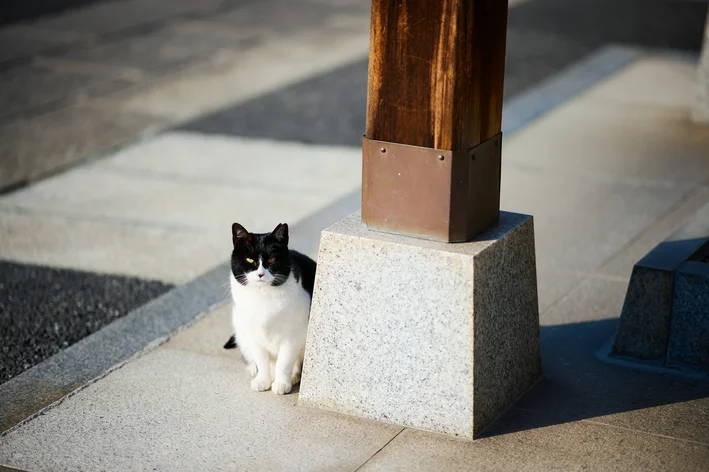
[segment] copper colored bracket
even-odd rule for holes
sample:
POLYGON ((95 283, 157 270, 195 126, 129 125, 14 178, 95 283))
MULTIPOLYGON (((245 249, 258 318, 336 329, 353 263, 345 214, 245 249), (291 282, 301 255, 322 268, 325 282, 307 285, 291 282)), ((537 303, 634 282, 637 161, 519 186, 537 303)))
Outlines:
POLYGON ((362 217, 368 229, 446 242, 465 242, 483 232, 498 220, 499 215, 502 133, 501 133, 466 151, 447 151, 373 140, 363 137, 363 166, 362 217))

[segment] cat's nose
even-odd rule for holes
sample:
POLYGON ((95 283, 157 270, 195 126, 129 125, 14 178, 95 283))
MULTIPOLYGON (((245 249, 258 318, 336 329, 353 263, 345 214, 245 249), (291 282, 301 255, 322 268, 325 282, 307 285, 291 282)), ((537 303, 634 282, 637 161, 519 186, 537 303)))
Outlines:
POLYGON ((260 273, 256 275, 260 276, 259 277, 259 278, 263 278, 265 274, 260 273))

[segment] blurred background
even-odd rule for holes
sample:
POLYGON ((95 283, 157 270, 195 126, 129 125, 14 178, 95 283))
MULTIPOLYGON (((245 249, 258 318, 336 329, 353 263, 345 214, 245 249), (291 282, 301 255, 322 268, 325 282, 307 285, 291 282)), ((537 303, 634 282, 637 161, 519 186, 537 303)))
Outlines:
MULTIPOLYGON (((295 223, 339 201, 341 212, 357 209, 360 169, 358 148, 365 124, 369 6, 368 0, 7 0, 0 7, 0 382, 4 382, 119 317, 228 259, 230 247, 229 224, 237 220, 254 232, 268 231, 280 221, 295 223)), ((690 143, 688 172, 697 177, 706 161, 706 131, 689 130, 689 102, 694 102, 697 64, 707 15, 707 0, 510 0, 505 93, 508 104, 590 58, 591 74, 606 74, 601 57, 670 54, 673 65, 649 61, 614 98, 652 82, 642 99, 653 102, 665 91, 680 102, 667 105, 683 112, 653 124, 663 130, 680 129, 678 136, 660 138, 690 143)), ((528 133, 524 145, 510 146, 512 168, 502 201, 510 209, 534 213, 539 225, 540 300, 548 306, 666 211, 694 190, 669 178, 666 166, 647 165, 658 175, 646 176, 646 164, 636 159, 623 168, 631 174, 622 185, 654 189, 659 192, 629 196, 622 191, 604 206, 618 208, 631 201, 616 219, 602 213, 571 225, 572 203, 608 191, 569 183, 564 187, 516 180, 539 174, 537 167, 564 168, 563 161, 583 149, 582 169, 607 137, 596 126, 613 121, 612 139, 621 139, 627 156, 646 154, 659 143, 643 141, 642 136, 658 135, 649 125, 634 130, 625 125, 652 112, 648 109, 631 116, 601 104, 615 116, 585 109, 574 117, 575 140, 554 151, 561 164, 544 164, 534 156, 551 154, 540 142, 552 139, 542 130, 528 133), (598 228, 609 221, 626 229, 616 240, 598 228), (548 236, 563 228, 569 241, 584 240, 583 248, 548 236), (634 200, 658 203, 645 219, 638 219, 645 203, 632 204, 634 200), (546 210, 549 201, 567 200, 568 208, 546 210), (546 188, 543 200, 529 199, 546 188)), ((612 181, 611 173, 585 169, 590 182, 612 181)), ((301 240, 313 256, 318 244, 301 240)))

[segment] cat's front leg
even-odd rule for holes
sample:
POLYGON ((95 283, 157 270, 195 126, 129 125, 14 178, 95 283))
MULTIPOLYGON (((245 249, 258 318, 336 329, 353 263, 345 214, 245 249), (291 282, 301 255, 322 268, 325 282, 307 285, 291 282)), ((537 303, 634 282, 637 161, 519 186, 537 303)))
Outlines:
POLYGON ((256 377, 258 370, 258 369, 255 363, 248 363, 246 367, 247 372, 250 374, 251 378, 252 378, 256 377))
POLYGON ((275 393, 281 395, 289 393, 292 389, 293 383, 292 374, 294 369, 294 365, 298 359, 301 348, 285 343, 280 346, 275 368, 275 379, 270 389, 275 393))
POLYGON ((271 382, 272 382, 270 370, 270 354, 264 349, 256 345, 253 350, 253 359, 257 370, 255 378, 252 379, 251 384, 251 388, 256 391, 264 391, 271 388, 271 382))

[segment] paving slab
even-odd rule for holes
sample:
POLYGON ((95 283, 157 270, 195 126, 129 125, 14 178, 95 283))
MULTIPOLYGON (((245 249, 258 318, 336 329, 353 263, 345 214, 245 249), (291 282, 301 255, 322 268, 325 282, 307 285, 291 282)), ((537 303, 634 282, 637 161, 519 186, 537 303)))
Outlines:
MULTIPOLYGON (((253 25, 262 24, 265 17, 270 19, 267 25, 268 30, 280 37, 289 37, 311 28, 318 27, 332 20, 334 15, 344 13, 341 5, 329 3, 312 4, 308 2, 285 2, 281 0, 263 0, 211 17, 212 21, 223 23, 236 30, 252 27, 253 25)), ((369 16, 369 11, 363 11, 359 14, 369 16)))
MULTIPOLYGON (((537 255, 541 265, 558 270, 592 271, 621 249, 644 228, 648 226, 691 191, 691 187, 680 185, 660 188, 629 183, 612 179, 595 179, 565 171, 555 172, 545 167, 525 166, 519 163, 522 159, 533 162, 537 157, 545 156, 553 144, 541 143, 529 148, 525 139, 514 137, 504 147, 502 179, 501 208, 534 215, 537 255)), ((563 149, 557 149, 555 155, 559 161, 574 153, 580 145, 568 143, 563 149)))
MULTIPOLYGON (((519 133, 514 139, 528 149, 542 149, 546 150, 533 160, 524 155, 505 155, 511 162, 532 162, 536 165, 561 169, 595 178, 617 179, 648 186, 669 187, 679 184, 699 184, 709 179, 709 134, 689 120, 690 108, 682 102, 683 97, 679 97, 674 106, 658 105, 649 100, 641 104, 616 102, 610 100, 593 98, 593 93, 565 104, 555 113, 542 118, 519 133), (589 143, 585 146, 578 146, 579 141, 589 143)), ((623 86, 630 90, 644 80, 635 70, 623 86)), ((672 93, 668 92, 667 101, 672 93)), ((663 86, 657 90, 666 90, 663 86)))
POLYGON ((351 191, 358 187, 361 174, 361 151, 355 148, 330 146, 317 146, 267 140, 236 138, 228 136, 202 136, 196 133, 180 132, 168 132, 138 145, 129 147, 102 163, 109 169, 119 171, 135 171, 141 174, 168 177, 198 183, 236 186, 248 189, 257 187, 260 193, 311 195, 334 194, 351 191))
MULTIPOLYGON (((95 35, 104 35, 130 28, 135 28, 148 24, 162 21, 174 16, 196 12, 207 13, 216 10, 218 6, 225 2, 218 0, 208 0, 197 2, 182 0, 169 1, 157 0, 123 0, 100 2, 54 15, 48 16, 32 22, 32 26, 41 30, 67 31, 95 35)), ((238 5, 240 1, 230 2, 238 5)))
POLYGON ((54 211, 42 211, 34 212, 24 209, 9 209, 0 210, 0 258, 21 263, 40 264, 45 267, 70 268, 101 274, 119 274, 136 277, 147 277, 169 283, 184 283, 202 274, 225 260, 228 256, 231 245, 227 231, 225 238, 201 229, 176 229, 148 223, 142 225, 108 220, 101 218, 90 219, 84 215, 74 216, 58 216, 54 211), (167 253, 188 255, 189 263, 183 258, 166 257, 167 253))
POLYGON ((29 118, 19 119, 7 124, 0 126, 0 189, 9 185, 30 181, 59 169, 78 160, 126 143, 145 133, 150 133, 153 128, 160 125, 162 121, 155 118, 133 113, 118 114, 89 107, 77 105, 29 118))
POLYGON ((229 48, 237 49, 246 47, 250 43, 249 38, 236 34, 232 36, 210 34, 198 31, 192 28, 184 29, 178 24, 156 30, 142 35, 132 36, 116 41, 80 48, 73 48, 69 51, 61 53, 61 58, 70 60, 137 68, 147 72, 154 71, 158 73, 178 69, 200 57, 207 58, 220 49, 229 48))
POLYGON ((20 434, 10 433, 0 443, 0 464, 34 471, 89 470, 354 470, 393 438, 401 428, 295 407, 295 395, 277 396, 269 392, 253 392, 249 386, 249 375, 238 360, 163 348, 124 367, 66 400, 61 405, 23 427, 20 434))
POLYGON ((0 198, 1 232, 0 257, 10 260, 109 273, 147 277, 174 283, 185 282, 227 259, 231 250, 230 225, 236 220, 255 232, 268 232, 279 222, 293 223, 360 189, 361 157, 357 149, 315 146, 183 133, 168 133, 127 147, 111 156, 71 170, 0 198))
POLYGON ((587 274, 582 273, 569 270, 558 270, 543 263, 537 265, 538 296, 539 310, 540 314, 545 312, 560 298, 582 282, 586 278, 587 274))
MULTIPOLYGON (((183 350, 208 355, 225 357, 242 362, 238 349, 224 349, 223 346, 233 333, 231 318, 232 314, 232 304, 229 299, 224 305, 213 311, 189 328, 178 333, 163 345, 166 348, 183 350)), ((225 286, 223 287, 227 297, 230 298, 228 281, 225 276, 225 286)))
POLYGON ((538 426, 544 420, 539 413, 514 409, 487 431, 488 437, 472 442, 446 438, 412 430, 405 430, 365 465, 361 470, 368 471, 384 470, 419 471, 441 470, 452 471, 475 470, 514 470, 537 471, 561 470, 568 471, 594 470, 613 471, 641 470, 646 471, 701 471, 709 458, 709 446, 629 431, 580 421, 548 426, 538 426))
POLYGON ((651 55, 637 61, 588 92, 587 97, 596 100, 605 100, 615 103, 643 105, 649 105, 657 107, 677 107, 691 109, 696 100, 697 70, 696 61, 681 57, 655 56, 651 55), (656 92, 662 89, 662 93, 656 92))
POLYGON ((62 72, 34 66, 23 66, 0 74, 0 122, 7 122, 13 117, 19 114, 26 116, 38 114, 37 108, 57 107, 67 103, 99 94, 112 92, 128 86, 132 83, 122 78, 104 79, 85 74, 62 72))
MULTIPOLYGON (((324 173, 288 173, 293 167, 280 167, 286 146, 275 146, 269 155, 261 151, 267 148, 257 143, 258 158, 246 141, 239 140, 228 142, 195 136, 190 151, 196 152, 209 162, 208 148, 216 149, 226 146, 222 151, 234 151, 234 161, 244 164, 230 181, 219 164, 219 159, 206 165, 211 168, 210 180, 193 180, 170 171, 147 173, 140 169, 126 170, 114 168, 105 160, 77 168, 6 196, 0 200, 0 207, 52 210, 57 214, 72 216, 100 217, 180 228, 228 228, 235 219, 255 231, 270 231, 272 221, 293 221, 308 215, 320 206, 357 188, 360 180, 359 174, 342 173, 342 181, 349 177, 349 186, 341 185, 337 188, 302 191, 309 183, 328 178, 327 165, 324 173), (288 181, 299 184, 300 188, 289 188, 274 183, 288 181), (269 166, 274 170, 264 180, 263 169, 269 166), (259 212, 251 210, 255 204, 259 205, 259 212)), ((359 153, 352 151, 331 155, 328 150, 319 153, 314 150, 310 157, 324 161, 331 159, 351 159, 351 169, 356 168, 355 159, 359 159, 359 153)), ((162 146, 151 150, 153 156, 162 151, 162 146)), ((151 154, 145 154, 142 158, 149 161, 151 154)))
POLYGON ((709 203, 709 186, 699 186, 681 200, 642 232, 617 254, 600 268, 598 272, 605 275, 629 278, 636 263, 644 257, 659 244, 666 239, 692 216, 709 203))
MULTIPOLYGON (((200 71, 162 83, 122 98, 114 104, 118 109, 159 115, 176 120, 186 120, 236 104, 348 63, 366 57, 369 45, 369 16, 360 15, 355 22, 343 27, 332 26, 323 28, 316 28, 292 38, 276 38, 243 51, 233 53, 233 59, 225 66, 204 72, 200 71)), ((269 110, 269 121, 273 120, 273 113, 269 110)), ((260 137, 276 137, 272 133, 260 137)))

